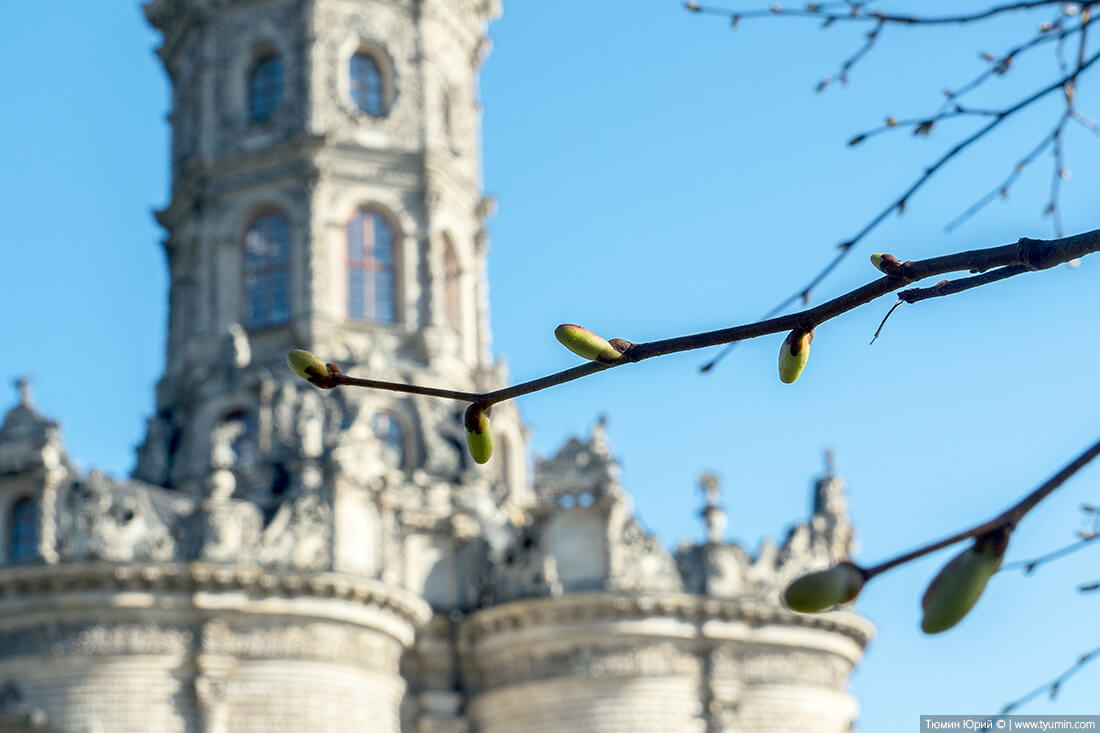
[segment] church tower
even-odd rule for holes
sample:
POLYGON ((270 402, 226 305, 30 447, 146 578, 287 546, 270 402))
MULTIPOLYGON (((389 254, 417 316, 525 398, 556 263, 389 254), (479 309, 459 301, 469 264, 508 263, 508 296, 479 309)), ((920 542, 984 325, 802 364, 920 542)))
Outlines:
POLYGON ((485 222, 494 207, 481 191, 477 78, 500 0, 151 0, 144 12, 164 38, 158 54, 172 82, 171 202, 159 213, 170 280, 166 365, 132 478, 82 472, 66 453, 58 423, 37 413, 27 381, 0 427, 0 729, 16 731, 214 733, 285 731, 404 733, 847 732, 859 710, 846 685, 874 629, 848 606, 816 616, 795 614, 779 604, 780 589, 796 575, 848 558, 854 544, 843 484, 831 468, 814 484, 810 517, 754 553, 727 540, 717 477, 704 477, 706 539, 669 552, 636 518, 603 420, 527 472, 523 426, 512 402, 493 408, 494 460, 478 467, 466 453, 461 403, 357 388, 320 391, 292 374, 284 360, 289 349, 306 348, 356 375, 478 392, 505 386, 507 374, 490 352, 485 222))
MULTIPOLYGON (((422 568, 397 566, 392 525, 395 511, 426 528, 425 548, 450 543, 431 536, 466 503, 480 508, 529 503, 521 427, 514 406, 502 405, 493 419, 499 460, 478 468, 466 457, 460 406, 429 398, 341 390, 326 396, 294 379, 283 363, 287 350, 302 347, 339 363, 347 372, 479 392, 504 384, 502 369, 490 361, 486 264, 488 241, 484 222, 493 205, 481 192, 477 73, 489 46, 485 29, 500 7, 494 0, 262 0, 255 2, 156 0, 145 7, 149 19, 165 36, 159 53, 173 84, 172 198, 158 217, 164 227, 171 286, 166 368, 135 476, 211 503, 245 498, 271 515, 295 501, 331 507, 334 519, 327 542, 297 549, 294 564, 376 574, 447 605, 462 605, 455 588, 423 588, 422 568)), ((211 560, 236 548, 210 548, 211 560)))

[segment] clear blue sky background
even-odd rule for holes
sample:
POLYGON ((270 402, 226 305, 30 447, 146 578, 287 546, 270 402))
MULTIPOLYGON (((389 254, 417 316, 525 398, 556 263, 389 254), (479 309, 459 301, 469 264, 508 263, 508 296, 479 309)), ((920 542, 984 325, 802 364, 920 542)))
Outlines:
MULTIPOLYGON (((1020 40, 1044 17, 929 33, 888 28, 880 47, 853 74, 853 85, 815 96, 813 86, 859 44, 861 30, 765 19, 732 31, 722 19, 689 15, 673 0, 512 2, 491 31, 496 43, 483 74, 486 189, 499 198, 490 267, 496 348, 519 380, 576 363, 550 335, 559 322, 579 322, 603 334, 641 341, 752 320, 800 284, 952 141, 965 125, 945 126, 926 140, 900 132, 849 150, 844 141, 890 114, 915 117, 939 105, 942 90, 979 72, 978 50, 999 51, 1020 40)), ((666 544, 701 535, 695 477, 704 469, 722 475, 731 536, 752 548, 808 514, 809 486, 827 446, 835 450, 863 543, 857 559, 872 562, 997 513, 1097 438, 1099 260, 1063 268, 898 310, 878 344, 866 345, 892 300, 885 299, 819 328, 807 372, 793 387, 779 384, 774 368, 781 335, 744 344, 711 376, 695 372, 709 354, 680 355, 623 369, 521 400, 536 452, 549 453, 604 412, 640 517, 666 544)), ((152 52, 157 40, 133 3, 0 2, 0 204, 4 225, 0 238, 0 378, 32 373, 38 406, 61 421, 71 453, 85 466, 128 473, 162 361, 167 279, 151 210, 166 203, 168 186, 167 82, 152 52)), ((858 606, 880 629, 852 683, 863 707, 860 728, 874 733, 915 727, 920 713, 987 713, 1053 676, 1099 642, 1096 597, 1076 593, 1077 584, 1100 578, 1094 548, 1026 576, 1000 574, 967 622, 939 638, 918 632, 920 594, 947 552, 896 572, 868 586, 858 606)), ((998 202, 949 236, 942 226, 1010 171, 1018 157, 1053 124, 1059 101, 1052 98, 953 164, 865 243, 819 292, 819 301, 874 277, 866 255, 885 250, 907 259, 1051 234, 1043 210, 1050 181, 1049 157, 1023 178, 1007 203, 998 202)), ((1072 541, 1081 502, 1100 500, 1094 466, 1030 516, 1014 536, 1009 559, 1028 558, 1072 541)), ((1100 140, 1073 127, 1066 141, 1070 178, 1062 200, 1069 233, 1096 228, 1100 140)), ((1068 682, 1057 702, 1034 702, 1024 712, 1097 713, 1098 664, 1068 682)), ((1055 61, 1045 51, 996 82, 976 103, 992 106, 1051 77, 1055 61)), ((1099 112, 1100 81, 1092 77, 1078 85, 1085 111, 1099 112)), ((981 3, 921 2, 931 12, 981 3)))

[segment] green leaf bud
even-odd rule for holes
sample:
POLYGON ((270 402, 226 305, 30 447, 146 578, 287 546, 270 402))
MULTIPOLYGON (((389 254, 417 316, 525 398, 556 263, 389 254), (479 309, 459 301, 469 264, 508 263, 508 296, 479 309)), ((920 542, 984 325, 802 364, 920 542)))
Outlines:
MULTIPOLYGON (((625 348, 621 350, 607 340, 578 325, 570 324, 561 324, 556 328, 554 333, 558 341, 568 349, 582 358, 606 363, 616 361, 621 358, 625 348)), ((630 346, 628 342, 615 338, 616 342, 630 346)))
POLYGON ((467 446, 474 461, 479 464, 485 464, 492 456, 493 442, 490 427, 490 415, 491 408, 485 408, 475 403, 471 403, 465 412, 464 421, 466 429, 467 446))
POLYGON ((902 263, 892 254, 880 253, 875 253, 870 256, 870 260, 874 267, 885 274, 890 275, 894 275, 899 274, 899 269, 902 263))
POLYGON ((790 332, 782 344, 779 356, 779 374, 781 382, 789 384, 795 382, 802 372, 808 360, 810 345, 813 339, 813 331, 802 331, 797 329, 790 332))
POLYGON ((300 349, 294 349, 287 354, 287 364, 294 372, 307 381, 330 376, 329 370, 325 363, 316 355, 308 351, 300 349))
POLYGON ((1008 541, 1008 530, 1000 529, 976 539, 974 544, 957 555, 939 572, 929 585, 922 598, 923 616, 920 629, 928 634, 940 633, 951 628, 961 621, 977 602, 991 577, 1000 567, 1008 541))
POLYGON ((865 582, 864 573, 859 567, 849 561, 843 561, 837 565, 827 569, 806 574, 793 581, 783 592, 783 600, 787 607, 797 612, 810 613, 824 611, 841 604, 850 602, 858 596, 865 582))

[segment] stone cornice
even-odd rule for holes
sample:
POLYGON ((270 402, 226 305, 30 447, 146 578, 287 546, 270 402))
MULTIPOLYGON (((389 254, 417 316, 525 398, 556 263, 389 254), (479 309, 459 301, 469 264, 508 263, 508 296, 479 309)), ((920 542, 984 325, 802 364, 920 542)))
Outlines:
POLYGON ((0 569, 0 607, 39 596, 55 597, 60 594, 93 591, 205 594, 245 593, 252 599, 275 597, 287 599, 332 599, 349 602, 395 618, 415 630, 426 624, 431 614, 428 604, 414 594, 372 579, 331 572, 306 572, 287 570, 272 570, 259 567, 202 563, 142 563, 124 564, 104 562, 25 565, 0 569))
POLYGON ((842 611, 814 615, 796 614, 779 606, 746 599, 723 600, 688 594, 583 593, 554 598, 530 599, 515 601, 477 611, 464 620, 460 633, 466 643, 475 644, 483 637, 565 623, 655 619, 660 618, 680 620, 701 626, 710 622, 742 622, 754 628, 772 626, 837 634, 851 640, 862 650, 873 635, 874 627, 868 620, 852 612, 842 611))

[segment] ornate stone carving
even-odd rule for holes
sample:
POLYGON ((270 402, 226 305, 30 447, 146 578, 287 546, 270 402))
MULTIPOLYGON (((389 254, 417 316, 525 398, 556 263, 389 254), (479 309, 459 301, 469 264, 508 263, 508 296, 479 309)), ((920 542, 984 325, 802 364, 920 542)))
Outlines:
POLYGON ((16 380, 20 402, 6 414, 0 429, 0 474, 13 474, 44 469, 48 471, 66 468, 68 463, 57 423, 44 417, 37 412, 31 400, 29 380, 23 378, 16 380))
POLYGON ((256 557, 261 564, 306 569, 327 568, 331 562, 332 506, 329 500, 317 492, 307 492, 299 495, 282 506, 271 523, 264 529, 256 557))
POLYGON ((216 498, 202 502, 199 533, 202 539, 199 557, 204 560, 219 562, 238 562, 254 560, 262 529, 262 517, 259 508, 250 502, 225 498, 216 498))
POLYGON ((181 654, 191 650, 193 631, 189 626, 174 626, 163 623, 137 623, 129 622, 105 623, 86 621, 67 623, 51 623, 9 628, 0 632, 0 657, 14 657, 32 655, 64 657, 78 655, 120 654, 181 654))
POLYGON ((371 147, 414 149, 419 145, 423 125, 416 42, 409 20, 399 6, 373 5, 369 13, 357 9, 349 11, 343 6, 325 4, 322 8, 316 26, 326 30, 320 51, 324 60, 321 85, 326 91, 324 102, 313 111, 323 119, 322 126, 337 137, 359 139, 371 147), (351 56, 362 47, 383 56, 384 73, 390 73, 389 110, 384 117, 374 118, 362 113, 351 99, 348 82, 348 66, 351 56))
POLYGON ((192 510, 193 502, 186 497, 136 483, 119 484, 97 472, 93 472, 85 479, 76 481, 62 488, 58 497, 57 528, 58 554, 61 560, 99 559, 117 561, 163 561, 177 558, 182 553, 172 528, 179 527, 179 518, 192 510))

